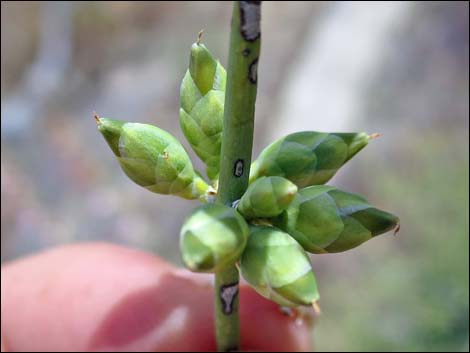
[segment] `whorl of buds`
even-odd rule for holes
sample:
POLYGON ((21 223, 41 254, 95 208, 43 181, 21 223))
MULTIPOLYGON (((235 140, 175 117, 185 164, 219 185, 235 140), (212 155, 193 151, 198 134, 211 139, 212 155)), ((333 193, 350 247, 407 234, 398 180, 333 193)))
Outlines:
POLYGON ((246 281, 261 295, 281 305, 286 306, 311 305, 319 299, 319 295, 315 277, 308 257, 303 248, 288 234, 274 227, 254 226, 250 228, 250 234, 247 245, 240 262, 241 273, 246 281))
MULTIPOLYGON (((189 66, 180 86, 180 124, 184 134, 194 151, 205 164, 211 187, 206 183, 199 172, 195 170, 185 149, 177 139, 167 132, 152 125, 127 122, 95 116, 99 130, 109 145, 126 175, 136 183, 155 193, 176 195, 188 199, 197 199, 209 203, 194 210, 184 223, 180 235, 180 249, 183 263, 190 271, 219 273, 227 271, 232 276, 234 264, 238 267, 246 281, 261 295, 283 306, 313 305, 315 310, 319 295, 315 277, 306 251, 314 253, 333 253, 349 250, 378 235, 400 226, 398 217, 372 206, 362 197, 325 185, 346 162, 380 134, 352 133, 328 133, 309 131, 293 133, 275 141, 265 148, 251 166, 249 185, 242 197, 230 206, 212 203, 216 200, 221 159, 226 81, 226 71, 201 42, 201 31, 197 41, 191 48, 189 66)), ((244 163, 238 150, 240 144, 232 143, 232 135, 252 134, 251 126, 239 133, 228 132, 228 143, 239 158, 229 165, 235 177, 243 176, 244 163)), ((256 92, 255 79, 257 58, 250 58, 250 48, 243 49, 244 63, 251 63, 242 70, 246 76, 239 76, 256 92)), ((224 314, 231 312, 232 299, 227 307, 226 298, 236 296, 238 276, 233 276, 233 283, 221 286, 218 295, 224 304, 224 314)), ((235 106, 243 111, 243 104, 235 106)))

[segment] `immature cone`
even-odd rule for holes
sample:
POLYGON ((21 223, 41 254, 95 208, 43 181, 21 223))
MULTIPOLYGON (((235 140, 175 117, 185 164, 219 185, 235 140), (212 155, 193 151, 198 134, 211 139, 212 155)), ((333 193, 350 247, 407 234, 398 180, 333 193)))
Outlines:
POLYGON ((274 220, 274 224, 287 232, 299 242, 305 250, 314 253, 331 253, 345 251, 355 247, 377 235, 384 233, 397 227, 399 223, 398 217, 372 206, 361 196, 341 191, 333 187, 323 186, 313 186, 300 190, 292 203, 278 218, 274 220))
POLYGON ((126 122, 107 118, 96 117, 98 128, 115 154, 122 169, 131 180, 151 191, 156 193, 177 195, 187 199, 203 198, 208 186, 197 174, 193 168, 190 158, 183 147, 176 138, 167 132, 152 125, 126 122))
POLYGON ((334 176, 338 169, 364 147, 372 137, 364 133, 326 133, 310 131, 304 131, 288 135, 274 142, 263 150, 258 158, 253 162, 250 172, 250 183, 262 176, 281 176, 295 183, 300 189, 311 185, 324 184, 334 176))
POLYGON ((250 228, 250 234, 247 245, 243 253, 240 263, 241 272, 245 280, 261 295, 281 305, 286 306, 311 305, 319 299, 319 294, 314 274, 312 270, 309 258, 303 248, 288 234, 274 227, 254 226, 250 228))
POLYGON ((184 134, 195 152, 207 166, 206 173, 211 180, 216 180, 219 173, 221 142, 222 134, 226 76, 226 71, 218 61, 214 59, 206 47, 199 42, 192 44, 189 67, 183 79, 180 90, 180 123, 184 134))
POLYGON ((238 211, 247 219, 260 218, 268 218, 277 216, 286 209, 294 198, 297 192, 297 186, 285 178, 273 176, 275 177, 262 177, 253 182, 248 188, 242 197, 237 207, 238 211))
POLYGON ((216 272, 229 265, 233 265, 239 258, 246 245, 249 232, 248 225, 242 216, 233 208, 219 204, 207 204, 195 210, 185 222, 181 230, 180 239, 180 248, 183 261, 186 267, 192 271, 197 272, 216 272))

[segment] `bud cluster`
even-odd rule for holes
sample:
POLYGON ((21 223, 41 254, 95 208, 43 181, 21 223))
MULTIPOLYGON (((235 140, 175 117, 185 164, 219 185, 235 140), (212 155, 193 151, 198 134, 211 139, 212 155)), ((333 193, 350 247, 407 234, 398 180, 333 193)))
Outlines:
POLYGON ((155 126, 96 117, 98 128, 111 148, 125 174, 136 183, 153 192, 175 195, 188 199, 198 199, 207 204, 196 209, 184 223, 179 237, 182 259, 186 267, 195 272, 217 272, 237 263, 243 277, 261 295, 284 306, 311 305, 319 299, 316 281, 307 252, 318 254, 342 252, 351 249, 376 236, 398 227, 399 218, 369 204, 363 197, 325 185, 343 165, 368 144, 369 140, 376 136, 363 133, 329 133, 310 131, 297 132, 279 139, 266 147, 252 164, 250 172, 250 185, 242 197, 232 207, 211 203, 217 190, 221 153, 226 75, 226 71, 199 40, 191 48, 189 68, 182 81, 180 93, 180 123, 184 134, 195 153, 205 164, 209 183, 194 169, 189 156, 179 141, 169 133, 155 126))

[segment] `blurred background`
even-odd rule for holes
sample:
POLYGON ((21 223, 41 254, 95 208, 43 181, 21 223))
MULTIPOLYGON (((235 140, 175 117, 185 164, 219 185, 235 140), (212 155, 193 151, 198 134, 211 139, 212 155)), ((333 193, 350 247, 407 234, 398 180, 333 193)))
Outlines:
MULTIPOLYGON (((316 323, 313 335, 316 350, 393 351, 469 351, 469 2, 352 2, 289 2, 264 2, 262 22, 263 36, 256 115, 254 158, 271 140, 298 130, 383 132, 336 175, 331 184, 365 196, 373 203, 400 216, 402 229, 398 235, 386 234, 344 254, 311 256, 321 291, 322 316, 316 323)), ((1 2, 1 263, 61 244, 88 241, 110 241, 153 252, 180 266, 177 241, 181 223, 198 203, 150 193, 127 179, 96 127, 91 112, 123 120, 153 123, 177 136, 188 147, 178 124, 179 86, 188 64, 189 49, 201 28, 205 30, 203 42, 226 65, 231 7, 228 2, 1 2)), ((192 151, 196 166, 202 167, 192 151)))

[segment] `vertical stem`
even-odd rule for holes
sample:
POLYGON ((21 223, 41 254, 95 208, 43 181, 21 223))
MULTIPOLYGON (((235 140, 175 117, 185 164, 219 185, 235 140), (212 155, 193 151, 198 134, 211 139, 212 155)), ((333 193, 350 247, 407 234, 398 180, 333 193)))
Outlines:
MULTIPOLYGON (((253 141, 254 117, 255 104, 257 89, 257 68, 260 49, 260 18, 261 6, 260 1, 235 1, 233 5, 229 54, 229 60, 224 110, 224 125, 221 154, 221 162, 218 197, 218 202, 229 205, 234 201, 240 199, 247 187, 248 183, 253 141)), ((232 266, 215 274, 215 323, 218 351, 238 350, 240 346, 240 336, 238 308, 238 289, 239 275, 236 267, 232 266)))

